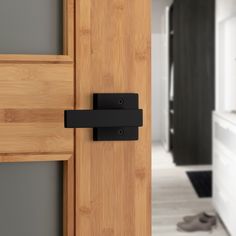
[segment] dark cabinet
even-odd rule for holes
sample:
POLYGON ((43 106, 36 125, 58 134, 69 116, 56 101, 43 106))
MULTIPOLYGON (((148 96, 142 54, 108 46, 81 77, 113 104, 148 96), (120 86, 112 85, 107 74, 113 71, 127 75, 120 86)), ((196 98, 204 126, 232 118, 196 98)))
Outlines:
POLYGON ((173 49, 173 59, 175 67, 174 72, 174 100, 173 104, 174 110, 173 124, 174 128, 173 143, 173 150, 174 160, 177 165, 211 164, 212 136, 212 112, 214 108, 214 26, 215 4, 214 0, 175 0, 173 7, 173 26, 174 30, 173 49))

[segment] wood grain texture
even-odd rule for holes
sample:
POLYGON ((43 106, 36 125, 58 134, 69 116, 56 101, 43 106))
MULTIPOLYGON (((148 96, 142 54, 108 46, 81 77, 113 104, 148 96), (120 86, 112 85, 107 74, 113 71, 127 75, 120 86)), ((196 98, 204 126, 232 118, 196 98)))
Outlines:
POLYGON ((64 16, 63 25, 63 32, 64 32, 63 36, 64 54, 64 55, 68 55, 73 61, 74 55, 74 14, 74 9, 75 4, 74 0, 63 0, 63 18, 64 16))
POLYGON ((0 123, 0 153, 34 153, 57 152, 73 152, 73 131, 64 129, 63 122, 59 123, 38 123, 0 123))
POLYGON ((53 64, 0 64, 0 109, 7 108, 31 108, 29 109, 38 108, 48 108, 52 109, 65 108, 71 108, 73 105, 73 65, 65 64, 61 65, 53 64))
POLYGON ((1 109, 0 112, 0 123, 28 123, 47 122, 51 123, 54 122, 63 122, 64 120, 64 111, 59 109, 31 109, 27 108, 29 109, 1 109))
POLYGON ((68 161, 64 162, 63 184, 63 236, 73 236, 75 227, 74 222, 74 206, 75 208, 74 199, 74 188, 75 190, 74 181, 74 155, 71 155, 71 157, 68 161))
POLYGON ((150 1, 136 0, 105 0, 101 1, 91 0, 76 0, 76 66, 77 70, 76 75, 76 109, 92 109, 92 93, 115 93, 134 92, 140 95, 140 106, 144 111, 144 127, 140 129, 140 136, 139 141, 123 142, 92 142, 92 129, 80 129, 76 130, 76 203, 76 236, 151 236, 151 199, 150 195, 151 189, 151 173, 150 154, 151 146, 150 123, 150 8, 150 1))
POLYGON ((73 65, 65 64, 61 65, 53 64, 0 64, 0 148, 0 153, 26 153, 63 152, 73 152, 73 130, 64 129, 64 109, 73 109, 74 103, 73 88, 73 65))
POLYGON ((66 64, 71 64, 73 63, 73 59, 71 56, 67 55, 41 55, 15 54, 0 54, 0 63, 16 63, 18 64, 23 63, 27 63, 32 64, 32 63, 36 64, 45 63, 52 63, 63 64, 68 63, 66 64))
POLYGON ((72 153, 68 153, 62 154, 64 153, 53 154, 49 153, 39 154, 27 154, 29 153, 23 154, 24 153, 18 154, 12 154, 6 153, 8 154, 0 154, 0 163, 11 163, 18 162, 16 163, 23 162, 37 162, 56 161, 67 161, 72 157, 72 153))

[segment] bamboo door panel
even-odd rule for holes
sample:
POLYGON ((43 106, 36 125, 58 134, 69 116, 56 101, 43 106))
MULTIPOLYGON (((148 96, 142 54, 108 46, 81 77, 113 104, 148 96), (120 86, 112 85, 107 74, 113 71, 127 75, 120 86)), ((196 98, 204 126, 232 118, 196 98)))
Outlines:
POLYGON ((92 109, 92 93, 139 93, 139 106, 144 112, 144 126, 139 129, 139 140, 127 142, 92 142, 92 130, 86 129, 76 129, 76 236, 151 236, 151 180, 151 163, 150 109, 150 1, 141 0, 76 0, 76 69, 76 109, 92 109))
POLYGON ((64 128, 64 109, 73 109, 73 65, 69 64, 62 65, 44 64, 0 64, 0 141, 1 153, 64 153, 72 152, 73 148, 73 131, 64 128))

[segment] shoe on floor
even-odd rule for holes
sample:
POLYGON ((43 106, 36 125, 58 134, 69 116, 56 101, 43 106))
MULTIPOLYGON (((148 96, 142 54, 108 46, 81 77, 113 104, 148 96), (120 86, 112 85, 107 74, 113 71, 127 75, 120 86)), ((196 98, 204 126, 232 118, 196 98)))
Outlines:
POLYGON ((194 218, 192 221, 188 222, 182 222, 177 224, 178 230, 186 232, 190 232, 205 231, 212 231, 212 227, 213 227, 212 223, 208 221, 203 221, 198 218, 194 218))
POLYGON ((208 215, 207 213, 203 212, 202 212, 198 214, 193 216, 187 216, 183 218, 184 222, 190 222, 194 220, 195 218, 199 218, 201 221, 210 222, 211 222, 212 225, 215 226, 217 225, 217 217, 213 215, 208 215))

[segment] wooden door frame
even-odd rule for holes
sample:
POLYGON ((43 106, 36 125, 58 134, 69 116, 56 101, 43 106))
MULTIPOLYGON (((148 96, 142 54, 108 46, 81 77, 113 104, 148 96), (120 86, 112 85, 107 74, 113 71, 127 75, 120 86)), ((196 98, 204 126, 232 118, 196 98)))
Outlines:
MULTIPOLYGON (((59 161, 63 161, 63 236, 70 236, 74 235, 74 204, 74 153, 8 153, 0 153, 0 163, 11 163, 42 162, 59 161)), ((0 63, 9 63, 13 65, 22 63, 25 64, 74 64, 74 18, 75 0, 63 0, 63 55, 40 55, 18 54, 0 54, 0 63)))

